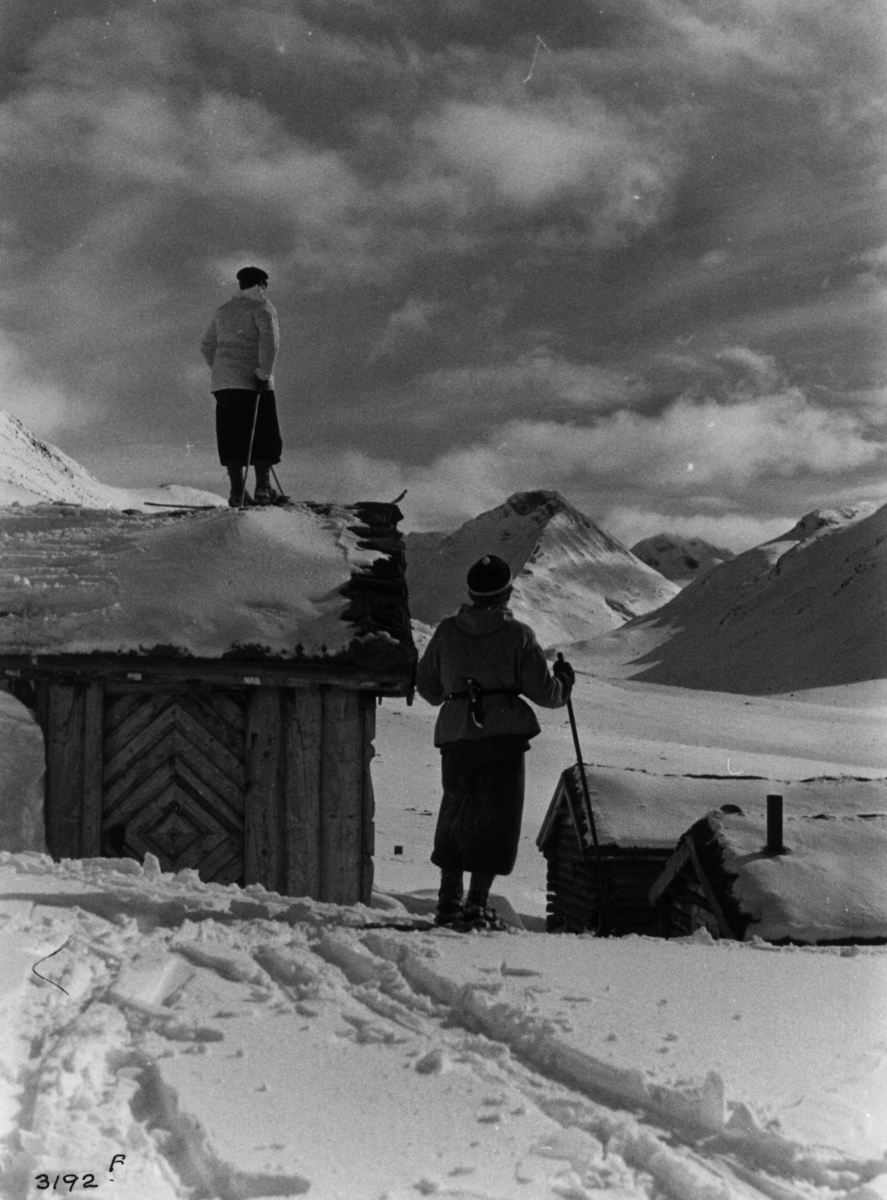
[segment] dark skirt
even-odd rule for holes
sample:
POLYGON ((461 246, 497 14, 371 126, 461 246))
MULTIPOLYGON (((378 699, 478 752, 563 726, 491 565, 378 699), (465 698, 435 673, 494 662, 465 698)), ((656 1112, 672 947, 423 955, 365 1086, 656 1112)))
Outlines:
POLYGON ((525 786, 524 755, 529 746, 525 735, 510 735, 453 743, 441 748, 443 797, 438 818, 431 861, 438 867, 486 874, 507 875, 513 870, 519 846, 525 786))
POLYGON ((257 394, 260 398, 250 460, 250 464, 263 463, 277 464, 281 461, 282 443, 278 422, 274 390, 267 389, 259 393, 244 389, 225 389, 213 393, 216 399, 216 430, 219 458, 222 464, 234 463, 242 466, 246 464, 257 394))

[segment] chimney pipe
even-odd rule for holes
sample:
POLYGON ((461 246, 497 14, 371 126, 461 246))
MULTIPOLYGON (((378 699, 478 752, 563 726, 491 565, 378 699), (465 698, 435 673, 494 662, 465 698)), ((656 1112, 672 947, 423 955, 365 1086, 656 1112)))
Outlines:
POLYGON ((787 852, 783 842, 783 796, 776 794, 769 794, 767 798, 767 832, 766 853, 773 855, 777 855, 787 852))

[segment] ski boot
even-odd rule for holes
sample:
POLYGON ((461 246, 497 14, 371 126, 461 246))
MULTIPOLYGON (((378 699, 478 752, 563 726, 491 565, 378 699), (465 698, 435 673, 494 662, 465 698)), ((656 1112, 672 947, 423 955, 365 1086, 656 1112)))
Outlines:
POLYGON ((463 910, 460 928, 465 931, 480 930, 503 931, 507 927, 489 903, 489 891, 495 876, 472 871, 468 895, 463 910))
POLYGON ((273 487, 270 480, 270 464, 264 463, 255 463, 256 484, 254 494, 254 504, 264 506, 285 503, 289 499, 273 487))
POLYGON ((228 463, 227 467, 230 483, 230 491, 228 501, 229 507, 236 508, 251 506, 253 501, 245 486, 246 482, 244 468, 234 463, 228 463))
POLYGON ((464 909, 461 901, 448 901, 438 903, 433 923, 438 926, 457 929, 462 925, 464 909))
POLYGON ((476 904, 466 903, 462 911, 462 918, 458 925, 453 927, 465 932, 486 930, 499 932, 507 930, 506 924, 498 915, 495 909, 488 904, 476 904))
POLYGON ((458 928, 462 920, 463 910, 463 879, 462 872, 453 868, 442 868, 437 908, 434 920, 436 925, 453 928, 458 928))

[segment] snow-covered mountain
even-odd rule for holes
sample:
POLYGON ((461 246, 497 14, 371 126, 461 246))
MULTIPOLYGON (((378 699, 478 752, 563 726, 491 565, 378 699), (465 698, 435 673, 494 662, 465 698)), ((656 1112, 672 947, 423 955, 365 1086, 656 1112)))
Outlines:
POLYGON ((735 553, 728 549, 717 547, 700 538, 682 536, 670 533, 662 533, 637 542, 631 550, 639 559, 674 582, 684 586, 717 565, 735 557, 735 553))
POLYGON ((61 501, 93 507, 122 508, 123 490, 102 485, 80 465, 56 447, 42 441, 33 434, 17 418, 0 410, 0 504, 16 503, 29 504, 41 501, 61 501))
POLYGON ((470 566, 485 553, 495 553, 508 562, 516 581, 511 608, 517 617, 530 623, 543 646, 549 647, 599 635, 621 626, 626 620, 660 607, 676 594, 679 588, 642 562, 554 491, 538 491, 513 494, 504 504, 469 521, 452 533, 410 533, 406 539, 411 611, 415 620, 431 626, 455 611, 466 598, 465 576, 470 566))
POLYGON ((86 469, 55 446, 43 441, 30 432, 19 419, 0 409, 0 505, 20 504, 29 505, 42 502, 78 504, 88 508, 111 509, 142 508, 148 500, 162 503, 223 504, 222 498, 212 493, 179 485, 171 485, 150 489, 131 490, 105 485, 92 476, 86 469))
MULTIPOLYGON (((633 621, 623 629, 584 648, 600 669, 668 685, 753 694, 835 686, 887 678, 887 508, 864 503, 809 513, 784 535, 738 555, 693 582, 658 612, 633 621)), ((573 658, 584 653, 576 647, 573 658)))

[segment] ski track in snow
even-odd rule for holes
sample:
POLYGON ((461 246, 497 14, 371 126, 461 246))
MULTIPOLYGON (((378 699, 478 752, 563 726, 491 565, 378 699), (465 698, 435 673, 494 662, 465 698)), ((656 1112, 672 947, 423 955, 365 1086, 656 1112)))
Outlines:
POLYGON ((361 927, 380 918, 379 910, 345 909, 273 896, 257 887, 244 893, 176 877, 137 878, 106 863, 51 866, 38 856, 18 856, 37 873, 66 872, 76 891, 3 899, 0 929, 8 962, 19 954, 20 985, 13 972, 0 992, 0 1016, 8 1034, 0 1043, 0 1073, 9 1101, 0 1108, 0 1194, 9 1200, 33 1200, 44 1193, 35 1176, 92 1170, 115 1200, 244 1200, 270 1196, 375 1197, 396 1200, 421 1195, 507 1200, 512 1196, 670 1200, 867 1200, 882 1195, 866 1186, 885 1165, 799 1145, 760 1125, 743 1105, 726 1106, 721 1080, 712 1072, 700 1088, 682 1090, 650 1085, 641 1072, 604 1063, 570 1044, 557 1023, 497 998, 497 985, 458 985, 436 965, 443 939, 462 938, 446 930, 412 934, 361 927), (480 1186, 470 1149, 453 1145, 448 1171, 380 1190, 330 1191, 306 1169, 294 1169, 301 1148, 273 1143, 255 1155, 255 1170, 235 1165, 217 1131, 204 1127, 180 1083, 194 1056, 240 1057, 260 1014, 260 1036, 298 1045, 299 1061, 334 1046, 365 1053, 382 1048, 412 1086, 449 1084, 483 1097, 470 1119, 519 1139, 511 1183, 480 1186), (113 1154, 126 1154, 125 1164, 106 1174, 113 1154))

